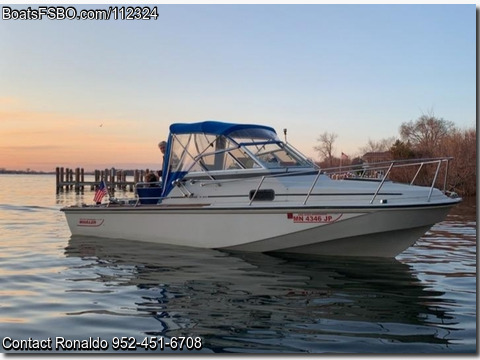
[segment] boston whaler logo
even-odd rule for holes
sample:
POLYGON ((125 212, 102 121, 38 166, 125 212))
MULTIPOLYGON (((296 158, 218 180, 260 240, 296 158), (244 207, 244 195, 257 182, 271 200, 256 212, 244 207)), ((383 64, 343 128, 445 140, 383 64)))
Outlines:
POLYGON ((297 213, 287 213, 287 218, 293 220, 294 223, 332 223, 337 221, 341 218, 343 214, 325 214, 297 213))
POLYGON ((77 226, 78 226, 97 227, 103 224, 104 220, 105 219, 95 219, 87 218, 89 219, 84 218, 80 218, 78 221, 77 226))

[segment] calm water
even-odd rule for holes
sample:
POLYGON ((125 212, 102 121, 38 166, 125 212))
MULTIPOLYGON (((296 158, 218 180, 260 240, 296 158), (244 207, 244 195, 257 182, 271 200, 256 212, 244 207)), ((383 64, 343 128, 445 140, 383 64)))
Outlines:
MULTIPOLYGON (((133 337, 140 342, 146 337, 161 337, 167 341, 173 337, 200 337, 204 348, 196 353, 226 352, 243 353, 459 353, 476 352, 476 202, 466 202, 454 210, 447 220, 437 225, 413 247, 394 259, 372 260, 232 253, 157 245, 130 241, 71 237, 63 215, 59 210, 64 205, 92 201, 93 192, 87 190, 84 196, 71 193, 55 195, 54 176, 0 175, 0 339, 44 339, 62 337, 66 340, 97 338, 107 340, 111 352, 113 338, 133 337)), ((140 346, 135 353, 145 351, 140 346)))

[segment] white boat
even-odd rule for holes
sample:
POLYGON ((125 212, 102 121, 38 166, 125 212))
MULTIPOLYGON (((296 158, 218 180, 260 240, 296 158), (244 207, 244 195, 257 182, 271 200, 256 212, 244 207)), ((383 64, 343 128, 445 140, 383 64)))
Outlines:
POLYGON ((445 183, 450 158, 416 160, 412 162, 398 161, 376 167, 363 165, 338 169, 320 169, 288 143, 281 141, 273 128, 261 125, 233 124, 213 121, 189 124, 171 124, 166 151, 161 184, 137 184, 138 197, 133 200, 110 199, 107 204, 63 207, 73 237, 77 235, 127 239, 194 247, 257 252, 281 252, 334 255, 394 257, 410 246, 436 223, 442 221, 453 206, 462 200, 458 197, 448 196, 446 191, 435 188, 438 179, 443 178, 445 183), (415 182, 424 181, 424 172, 427 167, 433 168, 433 177, 428 186, 417 186, 415 182), (409 183, 394 182, 395 177, 411 175, 409 183))

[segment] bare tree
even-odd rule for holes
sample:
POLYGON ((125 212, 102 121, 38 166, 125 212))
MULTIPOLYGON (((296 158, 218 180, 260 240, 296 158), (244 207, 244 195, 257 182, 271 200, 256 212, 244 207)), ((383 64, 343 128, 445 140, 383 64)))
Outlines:
POLYGON ((364 154, 370 152, 382 152, 387 151, 392 147, 395 142, 395 137, 390 137, 388 138, 382 139, 378 141, 373 140, 369 139, 367 144, 359 149, 361 154, 364 154))
POLYGON ((331 133, 325 132, 321 134, 320 134, 317 140, 318 144, 318 145, 314 147, 314 150, 318 152, 323 159, 328 161, 329 166, 332 166, 333 160, 333 145, 335 141, 338 136, 336 133, 331 133))
POLYGON ((431 156, 437 149, 443 139, 455 129, 453 122, 445 120, 442 118, 437 118, 431 114, 423 115, 415 121, 412 121, 402 124, 400 128, 400 134, 403 141, 408 142, 419 152, 424 156, 431 156))
POLYGON ((471 129, 453 131, 444 141, 444 152, 454 158, 450 165, 448 175, 449 189, 459 193, 463 196, 476 195, 476 183, 477 179, 476 170, 477 149, 476 144, 477 138, 476 136, 476 128, 469 128, 471 129))

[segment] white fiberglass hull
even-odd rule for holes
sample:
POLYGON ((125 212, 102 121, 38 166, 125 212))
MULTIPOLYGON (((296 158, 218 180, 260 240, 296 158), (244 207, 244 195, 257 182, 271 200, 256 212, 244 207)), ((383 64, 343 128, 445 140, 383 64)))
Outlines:
POLYGON ((177 208, 156 206, 148 207, 73 207, 64 209, 72 235, 77 235, 127 239, 185 246, 259 252, 288 252, 327 255, 340 255, 393 257, 409 247, 435 223, 442 221, 454 203, 404 207, 337 208, 333 209, 305 208, 247 208, 181 207, 177 208))

